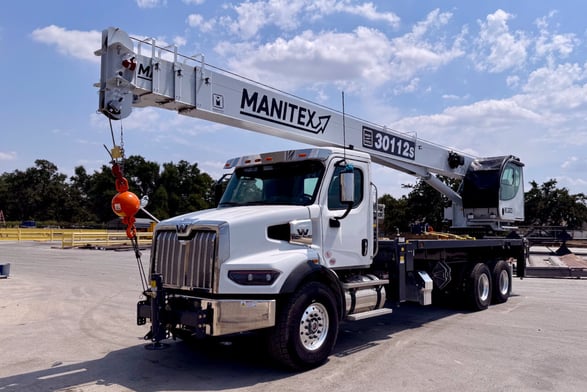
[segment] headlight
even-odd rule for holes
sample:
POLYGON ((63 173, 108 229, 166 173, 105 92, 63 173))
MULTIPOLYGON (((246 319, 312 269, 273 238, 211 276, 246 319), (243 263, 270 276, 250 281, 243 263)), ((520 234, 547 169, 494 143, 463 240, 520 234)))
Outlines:
POLYGON ((270 285, 277 279, 280 274, 280 272, 272 270, 236 270, 232 271, 228 271, 228 278, 240 285, 270 285))

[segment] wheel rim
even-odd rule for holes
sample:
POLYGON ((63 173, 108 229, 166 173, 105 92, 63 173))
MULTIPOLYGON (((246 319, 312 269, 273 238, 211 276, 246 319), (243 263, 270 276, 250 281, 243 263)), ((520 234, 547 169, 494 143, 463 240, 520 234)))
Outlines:
POLYGON ((479 297, 480 301, 487 301, 489 297, 490 287, 490 282, 488 277, 486 274, 482 274, 479 278, 477 286, 477 290, 479 297))
POLYGON ((300 326, 299 330, 301 343, 306 350, 313 351, 318 350, 324 343, 328 335, 329 321, 328 313, 326 307, 320 303, 313 303, 306 308, 302 315, 300 322, 300 326))
POLYGON ((500 272, 499 279, 499 288, 500 292, 502 295, 506 295, 508 293, 509 289, 509 276, 508 271, 504 269, 500 272))

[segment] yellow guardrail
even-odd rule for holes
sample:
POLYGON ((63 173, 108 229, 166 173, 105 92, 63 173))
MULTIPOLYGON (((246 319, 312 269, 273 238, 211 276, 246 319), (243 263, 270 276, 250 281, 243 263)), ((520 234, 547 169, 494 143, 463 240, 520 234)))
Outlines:
MULTIPOLYGON (((74 247, 91 246, 107 247, 118 246, 132 246, 130 239, 127 236, 125 231, 109 231, 105 233, 93 232, 83 231, 85 232, 73 232, 65 234, 62 240, 62 248, 74 247)), ((152 243, 153 233, 151 232, 137 232, 136 234, 139 245, 147 246, 152 243)))
MULTIPOLYGON (((63 248, 90 246, 102 246, 106 247, 131 245, 130 241, 127 237, 125 231, 115 231, 87 229, 47 229, 25 228, 0 228, 0 241, 28 241, 53 242, 60 241, 63 248)), ((152 243, 153 232, 137 232, 138 245, 147 246, 152 243)))
MULTIPOLYGON (((51 242, 61 240, 61 239, 65 233, 74 231, 74 229, 48 229, 26 228, 0 228, 0 240, 9 241, 47 241, 51 242)), ((105 233, 107 230, 99 230, 105 233)))

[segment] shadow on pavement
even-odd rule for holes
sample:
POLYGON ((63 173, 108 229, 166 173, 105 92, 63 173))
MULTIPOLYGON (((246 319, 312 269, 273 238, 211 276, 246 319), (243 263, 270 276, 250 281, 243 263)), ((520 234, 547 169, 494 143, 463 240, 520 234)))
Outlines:
MULTIPOLYGON (((150 391, 175 390, 219 390, 251 387, 256 385, 290 377, 296 374, 277 368, 265 354, 263 338, 259 335, 250 334, 232 337, 225 341, 216 340, 189 342, 168 340, 165 350, 145 350, 145 343, 108 353, 103 358, 77 363, 65 364, 57 363, 46 369, 0 378, 0 392, 25 391, 51 391, 59 389, 81 388, 93 385, 122 386, 131 390, 150 391)), ((366 350, 392 338, 396 333, 420 327, 426 323, 463 312, 457 309, 403 305, 391 314, 377 318, 341 324, 337 345, 332 355, 339 358, 348 357, 359 351, 366 350)), ((317 369, 312 372, 321 372, 317 369)))

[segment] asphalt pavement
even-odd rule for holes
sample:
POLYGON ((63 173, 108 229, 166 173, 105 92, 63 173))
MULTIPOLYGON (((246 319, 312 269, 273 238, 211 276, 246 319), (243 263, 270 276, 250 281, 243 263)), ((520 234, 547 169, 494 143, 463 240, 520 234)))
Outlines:
MULTIPOLYGON (((322 367, 303 373, 290 373, 275 367, 264 354, 258 336, 246 335, 197 344, 169 340, 163 350, 147 350, 143 338, 149 327, 136 325, 135 311, 142 289, 134 253, 83 249, 61 249, 45 243, 0 242, 0 263, 11 263, 10 277, 0 280, 0 392, 29 391, 304 391, 312 390, 343 391, 584 391, 587 386, 587 279, 514 279, 512 296, 508 302, 480 312, 468 312, 458 308, 426 307, 403 305, 388 316, 342 324, 335 351, 322 367)), ((141 259, 145 266, 148 262, 149 251, 145 251, 141 259)))

